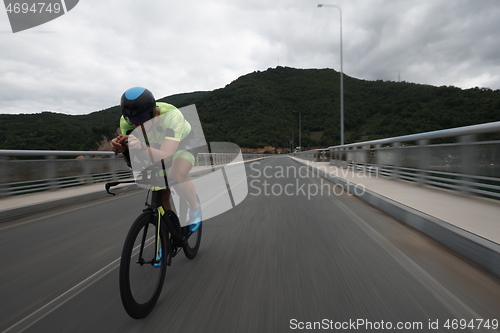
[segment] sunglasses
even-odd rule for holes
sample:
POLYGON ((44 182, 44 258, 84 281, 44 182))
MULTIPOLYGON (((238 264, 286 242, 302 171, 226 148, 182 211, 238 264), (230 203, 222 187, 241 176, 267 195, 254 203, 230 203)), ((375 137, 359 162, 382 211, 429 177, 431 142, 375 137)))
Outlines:
POLYGON ((126 120, 130 125, 136 125, 138 126, 144 123, 150 119, 148 112, 145 112, 135 116, 127 117, 126 120))

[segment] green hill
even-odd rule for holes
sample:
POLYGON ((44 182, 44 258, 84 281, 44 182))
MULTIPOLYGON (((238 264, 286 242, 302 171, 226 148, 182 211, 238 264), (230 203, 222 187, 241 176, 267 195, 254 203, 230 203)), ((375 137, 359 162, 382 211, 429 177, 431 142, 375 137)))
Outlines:
MULTIPOLYGON (((224 87, 203 96, 196 103, 207 135, 215 141, 222 140, 232 141, 243 147, 260 147, 266 144, 283 147, 290 138, 293 130, 296 144, 298 135, 298 114, 292 111, 302 111, 302 138, 303 146, 326 146, 340 144, 340 80, 339 73, 330 69, 309 69, 305 70, 279 67, 262 72, 255 72, 241 77, 224 87)), ((438 87, 401 82, 366 81, 357 79, 344 75, 344 96, 345 142, 348 143, 476 124, 500 120, 500 91, 481 88, 464 90, 454 87, 438 87)))
MULTIPOLYGON (((10 149, 57 150, 97 150, 105 140, 110 140, 116 136, 121 112, 119 106, 114 106, 110 108, 85 115, 68 115, 50 112, 44 112, 37 114, 5 115, 0 114, 0 149, 10 149)), ((205 91, 168 96, 159 101, 167 101, 175 105, 183 106, 193 104, 193 100, 205 94, 205 91)))
MULTIPOLYGON (((230 83, 223 88, 208 92, 197 92, 173 95, 159 99, 180 107, 196 103, 207 141, 227 141, 237 143, 240 147, 253 148, 268 146, 288 147, 293 132, 296 146, 298 142, 298 114, 292 111, 300 111, 302 116, 302 144, 306 147, 315 147, 339 144, 340 112, 339 73, 331 69, 296 69, 284 67, 277 67, 261 72, 255 72, 245 75, 230 83)), ((347 143, 483 123, 500 120, 500 90, 493 91, 487 88, 462 89, 450 86, 439 87, 403 82, 361 80, 344 75, 345 142, 347 143)), ((116 133, 120 112, 117 105, 108 109, 80 116, 63 115, 47 112, 29 115, 0 115, 0 149, 35 149, 96 150, 104 138, 111 139, 116 133)))

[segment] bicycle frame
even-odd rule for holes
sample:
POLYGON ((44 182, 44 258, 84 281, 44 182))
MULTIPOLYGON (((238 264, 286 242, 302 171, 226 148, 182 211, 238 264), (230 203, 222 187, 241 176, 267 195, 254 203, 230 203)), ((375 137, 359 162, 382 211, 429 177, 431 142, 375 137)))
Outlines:
MULTIPOLYGON (((151 201, 151 205, 145 204, 149 207, 143 210, 144 211, 150 210, 154 219, 156 223, 155 243, 155 258, 159 258, 160 244, 160 237, 162 225, 161 221, 161 217, 165 214, 165 212, 162 206, 162 191, 153 191, 151 201)), ((143 256, 143 251, 146 241, 145 236, 146 238, 147 230, 144 232, 139 255, 139 261, 138 263, 142 265, 146 263, 150 263, 153 265, 160 262, 154 259, 150 262, 144 261, 143 256)), ((170 242, 168 242, 169 246, 170 248, 170 242)), ((167 229, 168 232, 168 226, 167 229)))
MULTIPOLYGON (((169 255, 168 264, 170 267, 170 258, 176 255, 180 247, 184 246, 186 238, 182 234, 176 227, 174 223, 167 215, 162 203, 163 190, 170 190, 170 185, 174 185, 178 182, 174 181, 168 182, 166 175, 165 165, 162 160, 161 168, 159 167, 153 168, 153 166, 142 171, 142 178, 138 181, 142 184, 149 184, 151 187, 149 191, 151 191, 151 205, 146 201, 145 205, 148 206, 143 211, 151 210, 153 217, 157 224, 157 231, 155 237, 156 258, 159 256, 160 243, 159 239, 162 227, 162 221, 164 222, 167 233, 173 237, 177 246, 172 247, 172 242, 167 238, 167 242, 169 249, 169 255), (159 188, 155 186, 155 180, 160 177, 162 177, 165 182, 166 186, 165 188, 159 188), (164 176, 155 176, 157 171, 164 171, 164 176)), ((138 183, 137 180, 130 180, 126 181, 119 181, 106 183, 105 186, 107 193, 114 195, 116 194, 109 191, 111 187, 127 183, 138 183)), ((145 243, 145 239, 143 239, 139 258, 142 260, 143 247, 145 243)), ((150 262, 145 261, 138 263, 142 264, 150 262)), ((155 259, 151 264, 157 263, 155 259)))
MULTIPOLYGON (((187 226, 182 228, 176 213, 170 210, 165 211, 162 198, 165 190, 171 189, 169 187, 177 182, 167 182, 165 165, 162 160, 161 167, 159 163, 142 171, 140 176, 135 180, 111 182, 105 185, 107 192, 114 195, 109 189, 114 186, 124 183, 132 183, 145 184, 152 193, 150 203, 148 202, 149 192, 145 203, 146 207, 132 225, 126 238, 120 261, 120 295, 125 309, 130 316, 137 319, 146 317, 154 307, 161 292, 167 267, 171 265, 171 259, 183 249, 184 253, 189 260, 196 257, 200 245, 202 228, 201 224, 192 234, 187 226), (144 288, 135 289, 142 284, 136 278, 146 271, 145 277, 153 277, 157 274, 149 274, 149 269, 158 272, 157 279, 154 283, 153 289, 145 288, 146 300, 133 291, 143 290, 144 288), (150 232, 148 236, 148 228, 155 228, 154 235, 150 232), (151 241, 153 237, 155 237, 153 249, 151 241), (131 269, 135 277, 131 280, 131 269), (194 239, 194 243, 190 241, 194 239), (134 257, 138 254, 138 258, 134 257)), ((178 209, 180 214, 186 216, 188 203, 181 199, 178 209)))

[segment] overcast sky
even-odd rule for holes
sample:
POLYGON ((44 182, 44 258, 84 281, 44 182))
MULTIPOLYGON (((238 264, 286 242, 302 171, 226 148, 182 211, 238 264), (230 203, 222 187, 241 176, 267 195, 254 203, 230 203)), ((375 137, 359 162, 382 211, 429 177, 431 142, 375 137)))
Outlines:
POLYGON ((345 75, 368 80, 399 80, 437 86, 450 85, 462 88, 479 87, 500 88, 500 0, 283 0, 208 0, 202 1, 142 0, 81 0, 75 8, 56 20, 13 35, 5 9, 0 9, 0 113, 35 113, 44 110, 70 114, 85 114, 117 105, 123 92, 134 85, 148 87, 157 98, 179 93, 221 88, 242 75, 258 70, 262 71, 278 65, 299 68, 333 68, 340 71, 340 28, 339 11, 334 8, 317 8, 318 2, 341 5, 343 17, 343 67, 345 75))

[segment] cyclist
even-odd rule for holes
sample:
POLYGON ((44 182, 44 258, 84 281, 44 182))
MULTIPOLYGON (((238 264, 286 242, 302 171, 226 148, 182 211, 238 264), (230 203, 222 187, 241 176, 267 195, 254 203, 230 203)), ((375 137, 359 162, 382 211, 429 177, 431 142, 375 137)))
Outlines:
MULTIPOLYGON (((188 178, 188 173, 194 165, 197 145, 199 138, 179 109, 169 103, 156 102, 152 93, 147 89, 140 87, 134 87, 125 91, 121 97, 121 111, 120 126, 121 134, 111 141, 111 145, 116 153, 123 153, 126 161, 130 167, 130 151, 141 148, 141 141, 130 133, 139 126, 146 133, 145 140, 148 148, 144 150, 144 161, 153 158, 156 162, 162 159, 166 163, 172 160, 172 164, 168 171, 167 178, 178 182, 174 187, 178 194, 189 203, 189 232, 196 232, 201 222, 201 205, 197 200, 194 184, 188 178)), ((166 188, 163 192, 163 207, 167 210, 171 209, 170 200, 170 190, 166 188)))

